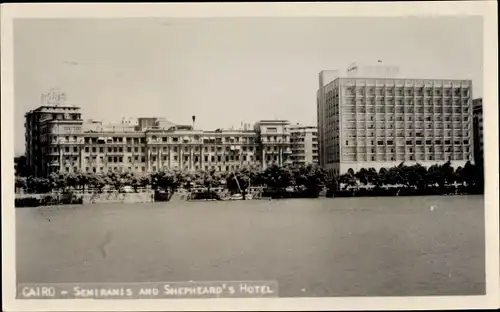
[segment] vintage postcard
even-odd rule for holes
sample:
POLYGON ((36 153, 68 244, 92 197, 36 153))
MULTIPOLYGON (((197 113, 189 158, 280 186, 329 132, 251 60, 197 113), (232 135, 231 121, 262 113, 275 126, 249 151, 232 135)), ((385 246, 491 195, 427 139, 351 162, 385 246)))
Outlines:
POLYGON ((3 299, 5 311, 325 310, 453 309, 499 308, 497 3, 493 1, 451 2, 208 4, 6 4, 1 6, 2 134, 2 242, 3 299))

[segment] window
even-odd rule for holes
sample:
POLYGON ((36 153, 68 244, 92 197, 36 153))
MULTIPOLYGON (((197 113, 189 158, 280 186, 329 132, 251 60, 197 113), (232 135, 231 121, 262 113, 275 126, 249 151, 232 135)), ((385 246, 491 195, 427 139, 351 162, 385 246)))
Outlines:
POLYGON ((99 150, 100 153, 103 153, 104 152, 104 148, 102 147, 100 147, 99 150))

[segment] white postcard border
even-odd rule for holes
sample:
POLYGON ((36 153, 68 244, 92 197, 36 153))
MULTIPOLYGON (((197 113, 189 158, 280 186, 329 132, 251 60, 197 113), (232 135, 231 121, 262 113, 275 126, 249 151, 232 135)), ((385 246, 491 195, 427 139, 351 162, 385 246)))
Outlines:
POLYGON ((408 309, 458 309, 499 308, 499 264, 498 157, 498 79, 497 72, 498 64, 497 3, 493 1, 442 2, 317 3, 295 4, 276 3, 204 4, 14 4, 1 4, 1 75, 2 149, 2 281, 4 310, 9 311, 60 311, 64 310, 85 311, 107 310, 111 311, 216 310, 381 310, 408 309), (15 300, 15 211, 13 206, 14 190, 12 180, 14 176, 12 161, 14 156, 13 139, 13 18, 112 18, 135 17, 268 17, 315 16, 320 17, 337 16, 353 17, 410 16, 437 16, 478 15, 483 16, 484 86, 483 106, 485 171, 486 241, 486 296, 417 297, 380 297, 244 299, 108 300, 15 300))

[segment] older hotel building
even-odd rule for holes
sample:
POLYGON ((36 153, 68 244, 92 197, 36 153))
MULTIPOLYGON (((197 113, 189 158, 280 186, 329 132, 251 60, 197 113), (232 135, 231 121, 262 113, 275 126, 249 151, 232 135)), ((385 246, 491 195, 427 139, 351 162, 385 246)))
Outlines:
POLYGON ((272 164, 291 164, 290 133, 289 122, 282 120, 262 120, 251 127, 247 124, 243 129, 206 131, 193 129, 192 125, 177 125, 160 118, 140 118, 136 121, 125 119, 117 123, 105 123, 101 121, 83 121, 80 108, 66 105, 44 105, 26 114, 26 147, 27 165, 35 176, 45 176, 53 172, 152 172, 167 168, 175 168, 183 170, 206 170, 229 171, 245 166, 263 168, 272 164))
POLYGON ((314 164, 318 164, 318 144, 317 127, 313 126, 306 126, 297 124, 290 126, 290 141, 292 153, 291 159, 293 163, 297 165, 314 164))
POLYGON ((462 166, 468 161, 473 159, 472 138, 472 81, 466 80, 419 79, 398 78, 399 68, 394 66, 365 66, 354 64, 349 66, 345 74, 338 71, 322 71, 319 75, 319 89, 317 93, 318 131, 320 150, 320 165, 335 175, 346 173, 350 167, 355 171, 364 168, 374 168, 391 167, 403 162, 410 165, 417 163, 427 166, 448 161, 455 167, 462 166))

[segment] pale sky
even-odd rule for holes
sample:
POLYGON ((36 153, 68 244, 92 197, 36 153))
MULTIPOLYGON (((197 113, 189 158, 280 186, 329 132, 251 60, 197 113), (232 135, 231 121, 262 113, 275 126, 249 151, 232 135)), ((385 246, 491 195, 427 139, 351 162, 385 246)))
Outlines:
POLYGON ((321 70, 343 68, 353 62, 365 63, 380 60, 387 64, 401 66, 400 73, 409 78, 472 79, 474 99, 483 95, 483 37, 481 17, 391 18, 332 17, 328 18, 149 19, 104 19, 16 20, 14 26, 15 140, 15 154, 24 153, 24 113, 40 105, 40 93, 57 86, 68 94, 68 104, 81 106, 84 118, 119 120, 123 117, 140 117, 153 116, 164 117, 175 123, 191 124, 191 115, 196 115, 196 128, 211 130, 218 128, 240 127, 241 122, 253 123, 261 119, 286 118, 293 123, 316 125, 316 93, 318 86, 318 74, 321 70), (78 62, 77 67, 66 62, 78 62))

